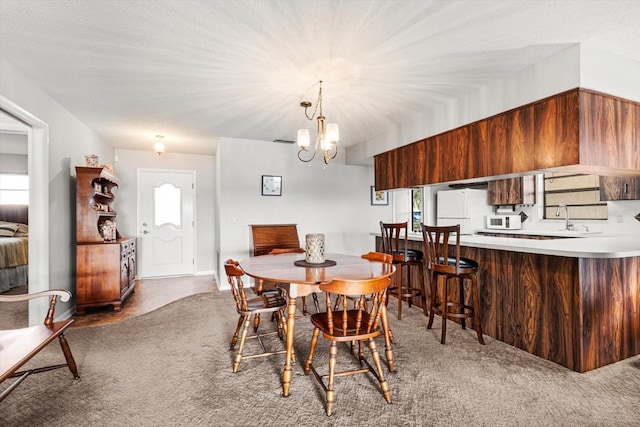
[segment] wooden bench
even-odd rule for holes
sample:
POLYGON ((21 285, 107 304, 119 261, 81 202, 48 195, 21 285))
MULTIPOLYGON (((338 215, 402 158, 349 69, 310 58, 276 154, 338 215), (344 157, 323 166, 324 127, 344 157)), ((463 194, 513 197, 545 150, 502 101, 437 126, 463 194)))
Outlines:
POLYGON ((43 324, 19 329, 0 331, 0 384, 10 378, 18 378, 0 394, 0 402, 31 374, 49 371, 67 366, 73 375, 75 380, 79 378, 77 367, 66 339, 63 332, 75 321, 71 319, 54 321, 55 306, 58 298, 65 303, 71 296, 70 292, 63 290, 50 290, 31 294, 17 295, 0 295, 0 303, 24 301, 39 297, 51 296, 48 312, 43 324), (17 370, 32 358, 58 337, 66 362, 65 364, 52 365, 20 371, 17 370))

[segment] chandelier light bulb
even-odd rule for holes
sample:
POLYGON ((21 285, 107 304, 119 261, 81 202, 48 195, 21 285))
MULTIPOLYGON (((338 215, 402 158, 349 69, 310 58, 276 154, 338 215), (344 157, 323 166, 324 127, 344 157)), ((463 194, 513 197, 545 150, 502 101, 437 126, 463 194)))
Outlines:
POLYGON ((297 142, 298 146, 302 149, 306 149, 310 144, 310 133, 308 129, 299 129, 297 135, 297 142))

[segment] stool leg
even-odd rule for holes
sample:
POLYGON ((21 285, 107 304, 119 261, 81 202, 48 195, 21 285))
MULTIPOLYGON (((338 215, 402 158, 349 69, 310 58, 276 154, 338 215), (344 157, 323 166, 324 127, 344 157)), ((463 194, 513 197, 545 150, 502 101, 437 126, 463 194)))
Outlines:
POLYGON ((407 290, 407 294, 409 294, 408 301, 408 306, 410 309, 412 305, 413 295, 413 275, 412 271, 413 263, 410 263, 406 265, 407 271, 407 284, 406 288, 407 290))
POLYGON ((449 282, 448 277, 445 276, 444 285, 443 290, 444 288, 443 298, 441 299, 442 317, 441 344, 445 345, 446 335, 446 329, 447 317, 448 307, 447 303, 448 299, 448 284, 449 282))
POLYGON ((431 329, 433 324, 434 316, 436 308, 437 299, 436 295, 437 291, 437 286, 438 276, 433 270, 429 270, 430 272, 429 277, 430 275, 430 301, 429 320, 427 325, 427 329, 431 329))
POLYGON ((419 268, 419 274, 421 286, 420 290, 421 294, 421 299, 423 310, 424 315, 427 316, 428 314, 428 310, 426 292, 426 287, 423 263, 421 261, 418 268, 419 268))
POLYGON ((471 289, 473 301, 474 309, 474 321, 479 343, 485 345, 483 337, 479 309, 480 311, 479 299, 479 293, 477 285, 477 277, 475 273, 471 277, 471 289))
MULTIPOLYGON (((465 307, 464 309, 465 302, 464 283, 464 279, 463 277, 459 277, 459 313, 463 315, 465 314, 465 307)), ((461 317, 461 323, 462 329, 466 329, 466 319, 465 317, 461 317)))
POLYGON ((403 296, 402 298, 403 288, 403 281, 404 277, 403 272, 403 264, 398 264, 397 282, 398 280, 396 291, 398 292, 396 293, 398 304, 398 320, 401 320, 402 310, 402 304, 403 296))

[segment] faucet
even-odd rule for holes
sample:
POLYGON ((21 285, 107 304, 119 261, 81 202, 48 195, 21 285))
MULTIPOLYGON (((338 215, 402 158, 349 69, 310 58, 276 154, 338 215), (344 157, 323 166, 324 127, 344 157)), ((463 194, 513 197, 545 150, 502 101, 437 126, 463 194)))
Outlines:
POLYGON ((569 223, 568 207, 564 204, 559 204, 556 210, 555 215, 557 218, 560 214, 560 209, 564 207, 565 215, 565 226, 564 230, 567 231, 571 231, 573 228, 573 224, 569 223))

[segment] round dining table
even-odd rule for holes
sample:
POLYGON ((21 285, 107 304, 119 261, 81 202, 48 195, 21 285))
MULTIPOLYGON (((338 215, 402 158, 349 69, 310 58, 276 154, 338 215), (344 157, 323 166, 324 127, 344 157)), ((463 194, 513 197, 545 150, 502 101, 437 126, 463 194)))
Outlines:
MULTIPOLYGON (((247 275, 256 279, 273 282, 286 291, 288 296, 286 343, 286 355, 282 378, 283 395, 288 397, 292 375, 293 346, 295 330, 296 298, 309 295, 319 291, 319 285, 335 279, 356 280, 371 279, 390 275, 395 271, 395 267, 391 264, 364 259, 359 256, 331 253, 325 254, 326 264, 336 264, 325 266, 300 266, 295 264, 304 263, 305 253, 284 253, 276 255, 272 254, 253 257, 241 261, 240 265, 247 275)), ((393 353, 386 308, 383 306, 381 318, 385 342, 385 354, 390 372, 394 370, 393 353)))

